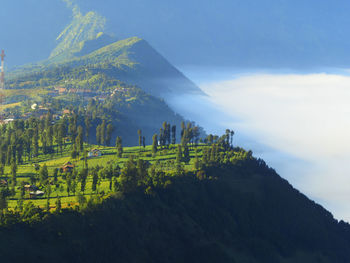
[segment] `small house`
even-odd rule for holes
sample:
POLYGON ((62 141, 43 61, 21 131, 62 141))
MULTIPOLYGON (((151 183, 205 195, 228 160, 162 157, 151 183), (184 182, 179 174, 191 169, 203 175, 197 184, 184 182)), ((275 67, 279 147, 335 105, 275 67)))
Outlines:
POLYGON ((74 166, 71 162, 67 162, 64 166, 61 167, 62 171, 66 173, 68 172, 72 172, 74 168, 74 166))
POLYGON ((102 152, 98 149, 92 149, 88 154, 88 158, 91 158, 98 157, 102 156, 102 152))
POLYGON ((57 87, 55 87, 55 91, 59 93, 59 94, 63 94, 67 92, 67 89, 63 87, 59 86, 57 87))
POLYGON ((62 114, 65 115, 70 115, 71 113, 72 112, 68 109, 66 109, 62 111, 62 114))
POLYGON ((7 180, 2 179, 1 181, 0 179, 0 186, 7 186, 8 184, 7 180))
POLYGON ((29 193, 30 199, 34 199, 38 197, 40 197, 44 195, 44 192, 39 190, 37 190, 29 193))
POLYGON ((29 191, 34 192, 38 190, 38 187, 34 185, 32 185, 26 184, 28 185, 24 185, 24 187, 25 191, 29 192, 31 192, 29 191))

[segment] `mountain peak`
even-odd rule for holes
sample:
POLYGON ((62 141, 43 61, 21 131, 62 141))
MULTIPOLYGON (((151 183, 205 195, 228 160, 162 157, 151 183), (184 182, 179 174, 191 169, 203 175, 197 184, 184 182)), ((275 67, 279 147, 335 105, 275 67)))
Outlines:
POLYGON ((83 16, 80 11, 75 11, 72 22, 65 28, 57 38, 58 44, 55 49, 51 52, 50 59, 55 57, 60 56, 66 53, 72 54, 81 52, 84 47, 86 42, 95 40, 100 39, 101 41, 101 36, 103 36, 106 22, 106 19, 95 12, 89 12, 83 16))

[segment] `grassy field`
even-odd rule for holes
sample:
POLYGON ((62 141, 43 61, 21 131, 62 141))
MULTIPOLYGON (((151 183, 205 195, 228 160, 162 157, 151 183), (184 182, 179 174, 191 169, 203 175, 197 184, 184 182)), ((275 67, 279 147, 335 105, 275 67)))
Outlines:
MULTIPOLYGON (((101 147, 90 145, 85 145, 85 149, 90 150, 97 147, 102 153, 102 157, 88 158, 88 164, 89 168, 99 166, 105 167, 109 165, 119 165, 122 169, 131 154, 136 158, 140 158, 153 164, 157 161, 163 170, 173 170, 176 157, 177 146, 171 146, 167 149, 161 150, 157 152, 156 156, 152 156, 151 146, 141 147, 124 147, 123 158, 118 158, 116 149, 113 147, 101 147)), ((16 195, 9 200, 9 208, 14 209, 18 204, 18 200, 20 196, 21 188, 24 183, 30 184, 30 177, 34 175, 38 175, 39 171, 35 170, 35 164, 42 166, 45 164, 48 168, 50 180, 53 181, 53 172, 55 168, 60 168, 68 162, 73 163, 76 170, 80 170, 84 168, 84 160, 70 158, 71 146, 67 145, 62 155, 57 156, 41 155, 30 162, 18 166, 17 179, 16 195)), ((61 198, 62 207, 73 206, 77 205, 77 198, 80 194, 80 183, 77 183, 75 196, 71 192, 69 196, 66 190, 66 181, 62 178, 62 174, 59 173, 58 186, 54 185, 51 186, 50 205, 54 209, 57 198, 61 198)), ((83 196, 88 199, 97 194, 107 196, 112 192, 109 188, 110 182, 108 179, 101 179, 98 184, 96 193, 92 191, 92 177, 90 174, 87 179, 86 189, 83 196)), ((24 203, 33 202, 35 206, 46 207, 47 199, 46 195, 40 198, 34 199, 29 199, 29 193, 25 193, 24 203)), ((193 169, 193 163, 195 155, 195 149, 190 150, 191 160, 188 164, 184 165, 185 169, 189 170, 193 169)), ((4 176, 1 179, 11 178, 10 167, 6 167, 4 176)), ((196 149, 199 158, 202 154, 203 146, 198 146, 196 149)), ((45 188, 38 183, 37 186, 45 192, 45 188)))
POLYGON ((8 104, 0 105, 0 111, 2 111, 6 109, 11 108, 18 106, 20 106, 21 103, 20 102, 16 103, 8 104))

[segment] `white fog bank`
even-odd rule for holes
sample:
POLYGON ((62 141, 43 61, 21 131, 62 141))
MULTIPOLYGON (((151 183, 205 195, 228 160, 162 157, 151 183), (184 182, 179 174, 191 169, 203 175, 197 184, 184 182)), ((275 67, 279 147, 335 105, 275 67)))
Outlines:
MULTIPOLYGON (((183 112, 187 110, 186 115, 196 120, 209 131, 224 131, 225 127, 234 129, 237 133, 237 144, 253 150, 255 155, 263 157, 278 173, 306 195, 320 203, 333 213, 337 219, 343 219, 350 222, 350 77, 332 74, 312 74, 304 75, 290 74, 280 75, 258 73, 234 78, 233 80, 207 83, 200 86, 210 97, 204 100, 196 99, 183 100, 181 107, 183 112)), ((172 103, 179 110, 179 100, 172 103)))

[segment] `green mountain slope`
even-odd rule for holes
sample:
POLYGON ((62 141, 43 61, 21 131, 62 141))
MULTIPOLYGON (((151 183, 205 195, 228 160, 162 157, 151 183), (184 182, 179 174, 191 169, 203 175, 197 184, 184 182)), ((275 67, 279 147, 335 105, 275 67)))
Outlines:
POLYGON ((72 68, 82 67, 93 68, 102 71, 109 76, 127 83, 131 85, 137 85, 149 94, 163 98, 167 98, 172 95, 180 95, 186 93, 194 93, 204 95, 202 91, 192 82, 187 78, 144 40, 136 37, 118 41, 113 37, 104 33, 105 27, 106 19, 95 12, 89 12, 83 15, 75 1, 65 0, 69 8, 71 8, 73 13, 73 18, 71 22, 62 32, 57 38, 58 44, 47 60, 35 64, 27 65, 15 69, 9 74, 10 80, 20 76, 46 71, 53 68, 72 68))
POLYGON ((103 72, 111 77, 115 78, 132 85, 137 85, 149 94, 160 97, 168 98, 173 95, 190 94, 197 94, 204 95, 204 93, 191 81, 172 65, 161 55, 149 45, 147 41, 141 39, 136 37, 118 41, 98 49, 88 54, 84 54, 108 42, 113 38, 106 35, 101 35, 100 38, 83 42, 80 50, 72 49, 48 60, 34 65, 28 65, 15 70, 10 76, 10 81, 20 76, 27 75, 48 70, 54 68, 70 68, 72 69, 82 67, 93 68, 97 71, 103 72))
MULTIPOLYGON (((164 121, 171 122, 179 127, 183 118, 172 110, 164 101, 157 97, 150 95, 143 91, 135 85, 128 85, 121 81, 108 75, 102 70, 93 68, 79 67, 73 69, 68 67, 62 67, 47 70, 16 78, 12 81, 8 82, 8 87, 5 91, 8 103, 20 103, 20 110, 13 109, 9 109, 4 112, 10 112, 4 116, 11 118, 15 117, 22 118, 28 114, 37 114, 31 108, 32 103, 37 103, 44 107, 51 108, 52 112, 58 114, 64 109, 73 107, 77 108, 81 107, 85 108, 93 102, 93 106, 89 114, 103 118, 117 127, 114 131, 113 136, 122 136, 125 145, 133 146, 138 143, 137 129, 142 129, 144 136, 151 138, 153 134, 158 132, 164 121), (67 90, 62 94, 52 94, 54 91, 54 87, 63 87, 67 90), (77 95, 76 90, 81 90, 77 95), (53 108, 52 105, 58 105, 53 108)), ((100 124, 97 119, 92 125, 91 132, 93 141, 95 142, 96 125, 100 124)), ((84 119, 80 122, 84 126, 84 119)))
POLYGON ((149 93, 156 96, 167 96, 167 94, 177 94, 186 93, 203 94, 198 87, 173 66, 144 40, 136 37, 123 40, 111 44, 82 57, 72 59, 61 64, 71 67, 87 65, 97 65, 108 69, 108 74, 115 76, 121 80, 131 84, 135 84, 139 86, 149 93))
POLYGON ((165 188, 161 187, 155 188, 151 195, 146 195, 141 191, 111 198, 98 206, 90 206, 85 212, 66 211, 59 215, 51 215, 42 222, 31 225, 18 225, 0 230, 0 250, 3 262, 18 262, 29 258, 31 262, 158 262, 162 263, 179 262, 281 263, 317 263, 346 263, 350 261, 350 228, 348 224, 334 220, 331 214, 301 194, 261 161, 248 158, 236 164, 222 164, 209 167, 204 170, 205 177, 189 174, 171 179, 165 188))
POLYGON ((89 12, 85 15, 82 15, 80 11, 76 10, 72 21, 63 31, 57 38, 58 44, 55 49, 51 53, 50 58, 54 58, 61 55, 63 53, 69 53, 73 54, 80 51, 85 41, 93 40, 99 37, 99 36, 104 30, 106 21, 105 18, 99 15, 95 12, 89 12))

